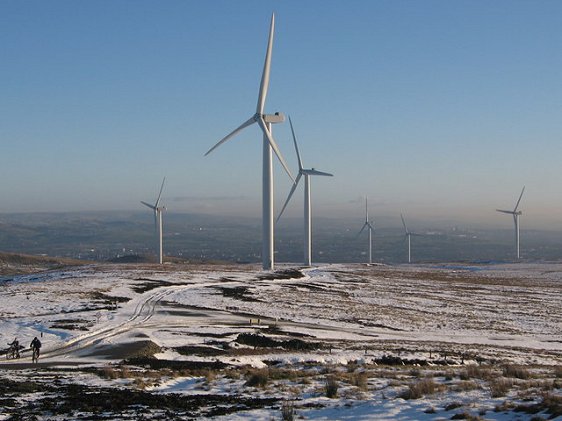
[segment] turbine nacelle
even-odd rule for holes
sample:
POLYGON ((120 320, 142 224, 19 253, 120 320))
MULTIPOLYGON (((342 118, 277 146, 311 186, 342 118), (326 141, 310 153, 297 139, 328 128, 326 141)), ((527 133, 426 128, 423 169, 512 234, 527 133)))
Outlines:
MULTIPOLYGON (((279 123, 283 123, 285 120, 285 115, 281 112, 277 112, 273 114, 265 114, 261 115, 261 116, 266 123, 276 124, 279 123)), ((259 119, 260 115, 256 113, 255 120, 259 119)))
POLYGON ((277 112, 273 114, 265 114, 255 113, 253 117, 253 122, 258 122, 261 120, 266 123, 274 124, 283 123, 286 119, 285 120, 285 115, 281 112, 277 112))

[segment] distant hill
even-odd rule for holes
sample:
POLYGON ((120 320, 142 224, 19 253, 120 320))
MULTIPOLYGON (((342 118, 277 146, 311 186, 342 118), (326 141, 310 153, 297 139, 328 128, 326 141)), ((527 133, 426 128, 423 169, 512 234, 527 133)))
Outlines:
POLYGON ((0 275, 9 275, 33 273, 70 266, 74 266, 87 264, 91 262, 76 259, 29 255, 16 253, 8 253, 0 252, 0 275))

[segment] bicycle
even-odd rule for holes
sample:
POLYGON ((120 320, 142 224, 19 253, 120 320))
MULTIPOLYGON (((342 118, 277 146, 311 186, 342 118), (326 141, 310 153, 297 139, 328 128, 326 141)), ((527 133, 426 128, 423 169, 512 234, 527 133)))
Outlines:
POLYGON ((13 345, 11 345, 8 349, 8 350, 6 354, 6 359, 19 359, 20 357, 20 352, 19 347, 17 347, 13 345))
POLYGON ((38 362, 39 354, 39 348, 33 348, 32 361, 33 363, 37 363, 38 362))

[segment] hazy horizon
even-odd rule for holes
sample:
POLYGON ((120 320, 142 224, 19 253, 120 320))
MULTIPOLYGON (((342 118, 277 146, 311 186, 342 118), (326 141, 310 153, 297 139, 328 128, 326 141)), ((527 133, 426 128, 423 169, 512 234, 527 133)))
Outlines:
MULTIPOLYGON (((478 208, 447 208, 439 206, 425 205, 398 206, 369 200, 369 212, 370 218, 378 228, 382 220, 387 228, 401 227, 400 213, 404 215, 407 221, 414 221, 437 228, 446 228, 457 225, 481 229, 513 229, 513 220, 510 216, 496 212, 495 208, 482 209, 478 208)), ((164 214, 164 221, 167 214, 195 214, 238 218, 261 219, 261 198, 211 198, 207 200, 200 198, 190 205, 183 201, 182 206, 175 207, 176 202, 163 196, 162 203, 167 209, 164 214)), ((320 203, 313 207, 313 221, 318 218, 356 220, 360 226, 365 218, 364 197, 337 205, 320 203)), ((523 205, 523 214, 520 219, 521 230, 540 230, 562 232, 562 219, 556 216, 562 213, 562 209, 550 215, 544 214, 537 210, 523 205)), ((0 216, 5 215, 32 214, 59 214, 73 213, 77 214, 98 213, 113 213, 126 212, 151 214, 149 210, 144 208, 139 202, 139 206, 135 204, 118 209, 86 209, 52 210, 47 209, 9 212, 0 212, 0 216)), ((282 226, 286 220, 302 220, 303 205, 298 189, 292 200, 277 225, 282 226)), ((275 208, 276 212, 280 212, 283 202, 279 201, 275 208)), ((509 209, 509 206, 497 206, 497 208, 509 209)))

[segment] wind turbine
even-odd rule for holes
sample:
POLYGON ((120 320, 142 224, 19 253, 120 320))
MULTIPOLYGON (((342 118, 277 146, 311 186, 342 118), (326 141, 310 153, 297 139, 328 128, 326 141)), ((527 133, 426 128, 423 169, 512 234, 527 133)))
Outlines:
POLYGON ((366 227, 368 229, 369 249, 369 259, 368 263, 371 264, 372 262, 372 233, 375 229, 374 227, 369 220, 368 209, 368 200, 366 196, 365 199, 365 213, 366 211, 365 221, 362 227, 357 236, 358 238, 366 227))
POLYGON ((409 231, 406 225, 405 220, 402 214, 401 215, 402 222, 405 230, 405 238, 407 238, 408 244, 408 263, 411 263, 411 236, 423 236, 420 234, 409 231))
POLYGON ((332 174, 318 171, 313 168, 309 169, 304 169, 302 162, 297 143, 296 137, 290 116, 289 119, 290 124, 299 166, 299 172, 294 184, 278 217, 277 221, 279 220, 297 187, 302 176, 304 176, 305 187, 304 190, 304 264, 311 267, 311 204, 310 181, 310 176, 332 176, 332 174))
POLYGON ((272 135, 272 124, 284 122, 285 117, 282 113, 278 112, 274 114, 264 114, 265 102, 269 85, 272 49, 274 29, 274 14, 272 14, 268 43, 258 98, 257 106, 255 114, 222 139, 209 150, 205 155, 206 156, 219 146, 247 127, 255 123, 258 124, 263 133, 263 159, 262 176, 263 180, 262 195, 262 263, 263 269, 267 270, 274 269, 274 227, 272 150, 273 150, 290 178, 295 181, 283 158, 275 141, 272 135))
POLYGON ((142 204, 150 208, 154 211, 155 224, 155 228, 157 228, 157 236, 159 255, 159 264, 163 264, 163 239, 162 241, 163 233, 163 228, 162 213, 166 208, 160 205, 161 196, 166 178, 164 176, 161 186, 158 197, 154 205, 141 201, 142 204))
POLYGON ((521 193, 513 211, 496 209, 496 211, 503 213, 510 214, 513 216, 515 227, 515 233, 516 253, 517 259, 520 259, 520 235, 519 220, 519 216, 522 215, 522 211, 517 210, 524 192, 526 186, 523 186, 521 193))

